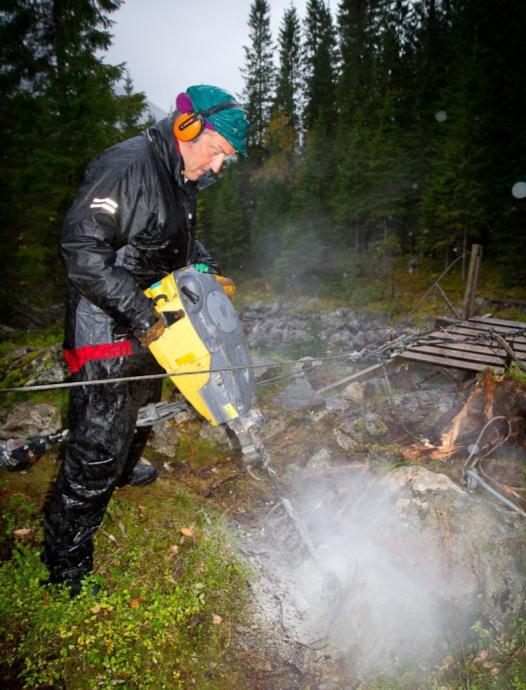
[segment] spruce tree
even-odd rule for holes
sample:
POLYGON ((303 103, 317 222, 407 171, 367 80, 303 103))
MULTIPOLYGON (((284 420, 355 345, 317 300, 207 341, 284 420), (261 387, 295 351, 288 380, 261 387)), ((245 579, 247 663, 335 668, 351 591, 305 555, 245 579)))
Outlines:
POLYGON ((292 130, 294 139, 297 140, 300 128, 301 43, 300 24, 295 6, 291 6, 285 10, 280 29, 278 42, 279 50, 279 66, 277 78, 274 112, 283 115, 287 127, 292 130))
POLYGON ((0 36, 5 39, 0 49, 5 66, 0 83, 4 95, 0 107, 0 123, 4 128, 5 148, 0 170, 3 212, 7 219, 4 234, 16 271, 4 277, 10 285, 14 282, 26 292, 34 290, 40 298, 53 298, 53 288, 62 275, 58 268, 56 242, 62 218, 73 198, 87 163, 102 150, 120 138, 123 125, 123 105, 115 93, 115 88, 122 75, 123 66, 106 65, 98 53, 111 45, 109 14, 120 6, 120 0, 44 0, 37 2, 21 0, 0 15, 0 36))
POLYGON ((337 67, 336 42, 336 35, 329 7, 323 0, 308 0, 304 25, 304 127, 308 132, 316 122, 323 122, 327 130, 334 128, 337 115, 335 94, 337 67))
POLYGON ((375 91, 374 66, 377 41, 377 6, 380 0, 341 0, 338 9, 338 15, 340 67, 338 90, 338 103, 343 124, 347 124, 355 120, 358 112, 367 118, 369 109, 369 104, 375 101, 375 91))
POLYGON ((120 133, 120 137, 124 140, 138 135, 144 128, 153 124, 154 120, 150 117, 145 119, 144 114, 147 109, 146 96, 140 92, 135 92, 132 79, 128 71, 126 69, 123 87, 124 92, 118 96, 119 115, 118 128, 120 133))
POLYGON ((270 6, 268 0, 253 0, 248 20, 250 45, 244 46, 245 64, 241 71, 244 77, 245 84, 243 92, 243 100, 251 126, 247 144, 261 152, 263 148, 264 138, 270 119, 270 115, 274 92, 275 78, 275 68, 273 62, 273 49, 270 25, 270 6))

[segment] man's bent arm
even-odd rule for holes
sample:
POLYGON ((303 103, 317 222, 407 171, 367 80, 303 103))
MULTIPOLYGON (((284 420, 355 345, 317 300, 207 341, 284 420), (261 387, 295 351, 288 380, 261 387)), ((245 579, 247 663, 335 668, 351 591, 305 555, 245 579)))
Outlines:
POLYGON ((116 219, 102 209, 85 217, 81 220, 66 218, 61 237, 60 248, 60 255, 71 283, 85 297, 107 313, 121 325, 135 329, 146 329, 155 323, 157 318, 152 304, 138 286, 132 275, 125 269, 115 265, 116 256, 117 232, 116 219))

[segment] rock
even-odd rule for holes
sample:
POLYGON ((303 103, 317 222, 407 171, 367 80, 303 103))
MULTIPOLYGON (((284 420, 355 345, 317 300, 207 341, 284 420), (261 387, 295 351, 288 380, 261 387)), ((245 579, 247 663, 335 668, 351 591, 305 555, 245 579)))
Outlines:
POLYGON ((389 476, 393 485, 400 487, 408 486, 414 494, 422 494, 428 491, 452 491, 461 495, 466 495, 466 491, 456 484, 444 474, 430 471, 419 465, 396 468, 389 476))
POLYGON ((52 405, 45 403, 41 403, 21 402, 12 407, 2 420, 0 431, 0 438, 5 439, 13 438, 25 440, 33 436, 50 434, 60 430, 62 426, 59 412, 57 408, 52 405))
POLYGON ((319 422, 324 418, 331 414, 331 412, 326 408, 323 409, 314 411, 310 413, 311 418, 312 420, 315 424, 319 422))
POLYGON ((325 399, 325 403, 326 409, 332 412, 344 412, 350 407, 350 402, 341 397, 337 396, 332 396, 325 399))
POLYGON ((318 364, 314 358, 309 356, 301 357, 297 366, 303 371, 307 372, 313 368, 314 366, 318 366, 318 364))
POLYGON ((363 349, 366 345, 367 344, 367 340, 365 335, 363 332, 359 332, 354 336, 353 341, 353 347, 354 347, 359 350, 363 349))
POLYGON ((374 438, 380 437, 388 431, 387 427, 380 417, 371 413, 364 414, 364 423, 365 429, 370 436, 374 438))
POLYGON ((361 383, 357 382, 352 382, 346 386, 346 388, 342 391, 342 395, 345 399, 355 403, 359 403, 363 401, 364 397, 364 387, 361 383))
POLYGON ((344 450, 348 452, 356 452, 362 450, 362 445, 357 442, 351 437, 346 434, 340 429, 336 427, 333 430, 333 435, 338 446, 344 450))
POLYGON ((304 378, 299 378, 287 387, 276 396, 275 401, 283 407, 289 410, 311 409, 321 407, 325 404, 324 398, 319 397, 309 382, 304 378))
POLYGON ((268 314, 269 316, 273 316, 279 313, 281 309, 281 305, 279 301, 272 303, 269 309, 268 314))
POLYGON ((438 539, 443 548, 438 556, 444 562, 432 564, 431 571, 438 566, 448 572, 448 584, 455 599, 463 602, 463 608, 467 607, 473 617, 482 617, 494 624, 500 625, 514 621, 524 609, 524 598, 526 591, 526 523, 520 516, 493 503, 486 495, 472 496, 443 474, 434 473, 420 466, 397 468, 387 475, 387 482, 400 494, 393 507, 404 522, 428 538, 430 543, 438 539))
POLYGON ((223 449, 234 449, 234 444, 228 433, 227 428, 224 424, 213 426, 207 423, 203 423, 199 432, 199 437, 212 442, 223 449))
POLYGON ((307 463, 305 467, 306 470, 314 471, 318 471, 330 468, 331 466, 331 453, 329 449, 323 446, 318 452, 313 455, 307 463))
POLYGON ((48 349, 39 356, 33 360, 33 370, 31 380, 31 384, 28 380, 28 385, 33 385, 51 383, 57 383, 63 381, 69 374, 63 356, 63 350, 62 345, 56 344, 48 349))
POLYGON ((174 457, 177 444, 178 434, 176 420, 167 420, 167 421, 154 425, 151 432, 148 442, 148 445, 157 452, 172 458, 174 457))
MULTIPOLYGON (((282 366, 275 364, 268 364, 268 366, 261 366, 254 370, 255 374, 256 382, 258 382, 278 376, 282 373, 282 366)), ((259 362, 254 362, 257 364, 259 362)))

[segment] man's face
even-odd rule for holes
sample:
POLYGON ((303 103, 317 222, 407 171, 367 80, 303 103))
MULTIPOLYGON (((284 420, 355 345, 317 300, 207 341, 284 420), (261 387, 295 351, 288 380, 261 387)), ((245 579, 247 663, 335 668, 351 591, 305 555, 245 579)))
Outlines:
POLYGON ((179 141, 179 147, 184 163, 184 175, 188 180, 195 181, 204 174, 209 171, 215 173, 219 172, 226 158, 234 154, 235 150, 226 139, 217 132, 211 130, 205 129, 196 140, 188 142, 179 141))

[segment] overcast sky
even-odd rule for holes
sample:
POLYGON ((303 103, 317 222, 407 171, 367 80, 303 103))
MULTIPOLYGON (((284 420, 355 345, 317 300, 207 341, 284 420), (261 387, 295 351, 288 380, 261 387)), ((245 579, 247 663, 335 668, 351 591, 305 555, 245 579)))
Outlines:
MULTIPOLYGON (((248 18, 251 0, 125 0, 123 6, 111 16, 115 23, 111 31, 114 36, 113 45, 106 54, 105 61, 111 64, 126 62, 136 90, 145 92, 148 99, 165 111, 169 111, 177 94, 191 84, 204 83, 216 84, 239 95, 244 84, 240 69, 244 63, 243 45, 248 45, 248 18)), ((276 42, 284 10, 291 4, 291 0, 270 0, 272 37, 276 42)), ((303 20, 306 0, 293 0, 299 16, 303 20)))

